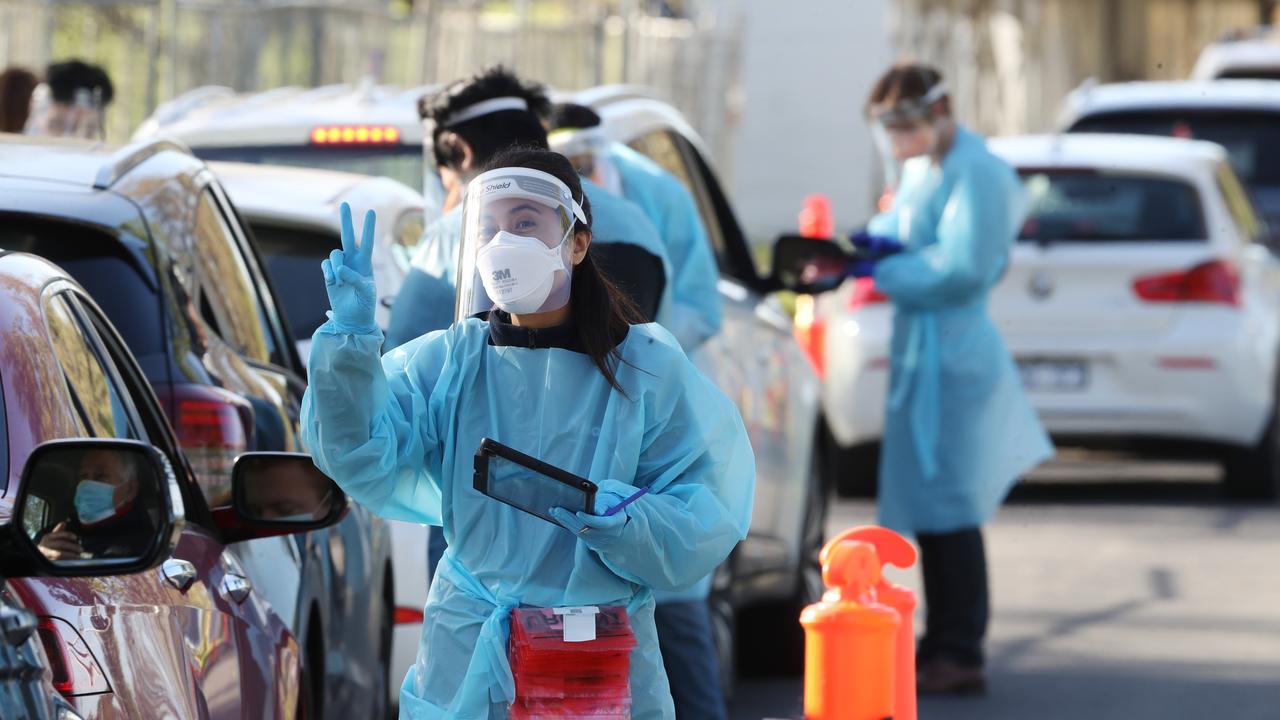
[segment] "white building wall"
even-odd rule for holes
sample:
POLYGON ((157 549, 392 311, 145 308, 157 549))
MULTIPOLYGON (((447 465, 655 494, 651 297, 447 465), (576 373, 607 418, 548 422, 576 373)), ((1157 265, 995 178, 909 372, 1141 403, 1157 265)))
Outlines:
POLYGON ((730 180, 732 202, 749 237, 764 242, 783 232, 795 232, 804 197, 812 193, 826 193, 831 199, 837 230, 846 231, 866 220, 873 211, 877 160, 861 111, 870 87, 892 60, 888 23, 888 0, 741 0, 739 6, 745 17, 741 80, 743 106, 734 136, 730 180))

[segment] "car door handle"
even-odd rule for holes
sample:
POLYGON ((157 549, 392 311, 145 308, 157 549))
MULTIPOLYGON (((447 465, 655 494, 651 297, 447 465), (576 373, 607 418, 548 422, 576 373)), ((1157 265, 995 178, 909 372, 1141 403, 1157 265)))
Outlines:
POLYGON ((252 584, 250 580, 242 576, 233 574, 227 574, 224 578, 222 585, 222 592, 223 596, 237 604, 244 602, 247 598, 252 590, 252 584))
POLYGON ((178 559, 170 559, 161 565, 161 575, 175 588, 184 593, 189 589, 196 579, 197 573, 195 566, 189 561, 178 559))

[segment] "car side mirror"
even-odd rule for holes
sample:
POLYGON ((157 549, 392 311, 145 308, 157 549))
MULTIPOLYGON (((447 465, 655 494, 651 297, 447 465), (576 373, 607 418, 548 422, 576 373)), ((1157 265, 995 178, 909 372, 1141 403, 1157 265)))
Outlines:
POLYGON ((341 520, 348 508, 348 497, 335 482, 316 468, 311 457, 305 454, 278 452, 255 452, 241 455, 236 460, 232 474, 233 503, 231 507, 215 510, 215 517, 226 542, 231 542, 311 531, 332 526, 341 520))
POLYGON ((52 576, 59 577, 129 575, 153 568, 169 557, 185 524, 185 510, 179 486, 167 458, 152 446, 137 441, 83 439, 50 441, 35 448, 26 462, 10 525, 0 535, 0 549, 7 577, 52 576))
POLYGON ((803 294, 818 294, 837 289, 847 277, 851 258, 835 241, 810 238, 797 235, 783 235, 776 239, 772 263, 772 280, 777 287, 803 294))

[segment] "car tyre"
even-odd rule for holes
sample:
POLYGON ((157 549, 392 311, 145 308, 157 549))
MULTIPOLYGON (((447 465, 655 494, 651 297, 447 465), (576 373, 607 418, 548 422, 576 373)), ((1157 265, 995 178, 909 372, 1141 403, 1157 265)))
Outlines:
POLYGON ((1260 441, 1252 447, 1229 450, 1224 462, 1223 492, 1226 497, 1239 500, 1276 500, 1280 493, 1280 411, 1274 410, 1260 441))
POLYGON ((736 552, 718 567, 714 573, 711 590, 707 601, 710 613, 713 639, 720 671, 720 683, 724 699, 728 701, 734 693, 738 669, 737 624, 737 610, 733 595, 733 589, 735 577, 736 552))
POLYGON ((879 443, 871 443, 843 448, 823 422, 819 448, 822 455, 823 471, 828 479, 829 487, 834 487, 838 495, 843 498, 875 498, 877 494, 880 448, 879 443))
POLYGON ((808 498, 800 542, 801 556, 793 596, 785 601, 767 603, 742 611, 743 626, 753 628, 749 637, 743 639, 741 660, 745 674, 770 677, 792 677, 802 675, 804 670, 805 636, 798 620, 804 608, 820 600, 825 590, 818 558, 826 537, 826 523, 830 508, 831 486, 818 451, 810 462, 808 498))

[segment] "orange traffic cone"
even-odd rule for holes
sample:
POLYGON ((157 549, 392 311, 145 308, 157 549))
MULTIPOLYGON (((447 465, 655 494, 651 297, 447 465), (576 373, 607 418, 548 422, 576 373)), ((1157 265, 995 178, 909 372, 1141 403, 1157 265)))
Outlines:
POLYGON ((836 539, 822 550, 824 583, 830 588, 822 601, 804 609, 800 620, 806 631, 805 720, 885 720, 893 717, 894 697, 895 645, 900 622, 897 610, 875 602, 874 587, 880 582, 881 564, 872 543, 849 539, 836 539))
POLYGON ((834 219, 829 198, 822 194, 812 194, 805 198, 804 205, 798 217, 799 233, 804 237, 818 239, 831 239, 834 234, 834 219))
MULTIPOLYGON (((889 582, 881 572, 874 589, 875 598, 878 602, 893 608, 899 613, 900 621, 896 643, 894 683, 894 720, 917 720, 914 614, 917 604, 916 594, 908 588, 889 582)), ((866 542, 874 546, 879 562, 904 569, 912 567, 917 559, 917 552, 914 546, 900 535, 889 529, 876 526, 861 526, 846 531, 838 536, 827 546, 846 540, 866 542)), ((825 547, 819 559, 824 561, 825 547)))

